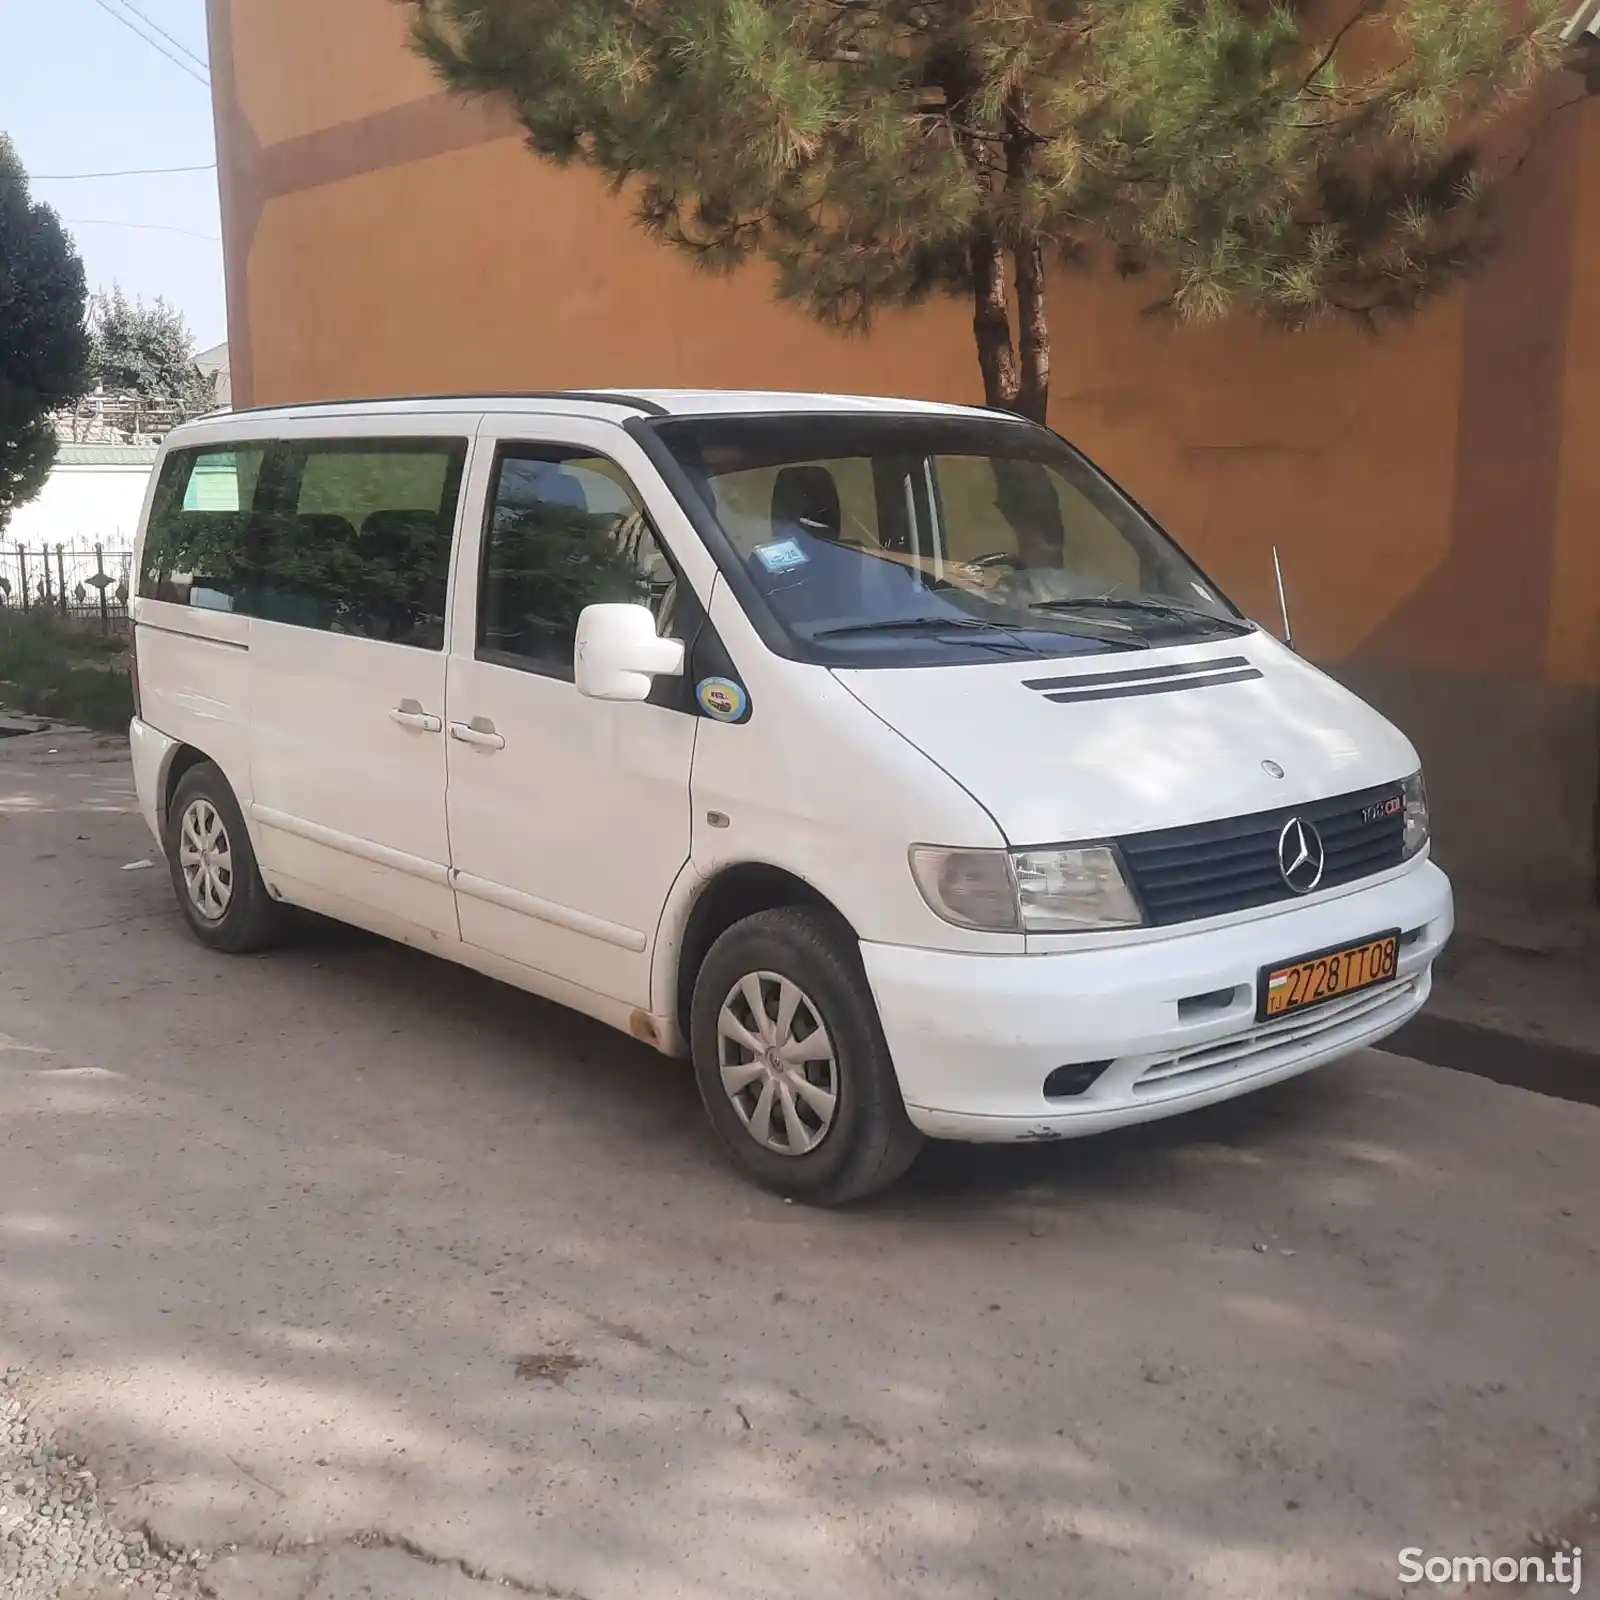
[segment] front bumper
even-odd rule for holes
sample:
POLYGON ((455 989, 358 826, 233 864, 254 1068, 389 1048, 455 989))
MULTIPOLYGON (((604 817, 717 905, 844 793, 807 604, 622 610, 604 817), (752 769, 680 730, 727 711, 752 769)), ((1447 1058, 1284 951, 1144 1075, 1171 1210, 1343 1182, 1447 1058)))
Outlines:
POLYGON ((1431 967, 1453 930, 1453 903, 1448 879, 1426 860, 1390 879, 1328 900, 1298 904, 1241 922, 1140 942, 1046 955, 986 956, 863 943, 862 953, 910 1119, 925 1134, 973 1143, 1073 1137, 1178 1114, 1288 1078, 1387 1036, 1420 1010, 1431 989, 1431 967), (1290 1017, 1256 1023, 1257 979, 1261 968, 1397 927, 1403 931, 1396 980, 1290 1017), (1085 1093, 1049 1099, 1044 1080, 1057 1066, 1102 1061, 1111 1063, 1085 1093))

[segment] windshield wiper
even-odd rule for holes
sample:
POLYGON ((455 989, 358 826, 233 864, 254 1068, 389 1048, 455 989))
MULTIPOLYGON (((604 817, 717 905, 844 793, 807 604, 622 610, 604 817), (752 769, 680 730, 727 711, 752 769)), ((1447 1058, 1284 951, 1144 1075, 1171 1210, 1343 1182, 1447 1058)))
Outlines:
POLYGON ((1253 625, 1244 621, 1152 599, 1141 597, 1089 596, 1080 598, 1044 600, 1029 603, 1029 610, 1060 612, 1101 609, 1137 612, 1166 617, 1241 634, 1253 631, 1253 625))
POLYGON ((1037 655, 1038 651, 1005 625, 974 618, 912 617, 837 625, 818 630, 811 636, 815 639, 883 631, 923 632, 927 633, 982 632, 984 637, 945 641, 1005 654, 1037 655))
MULTIPOLYGON (((944 634, 951 632, 977 632, 986 638, 963 638, 959 643, 978 646, 979 650, 1010 650, 1028 657, 1046 653, 1017 635, 1019 631, 1053 635, 1056 629, 1039 629, 1026 622, 990 622, 980 616, 889 616, 877 622, 841 622, 834 627, 819 627, 811 638, 834 638, 841 634, 929 634, 935 629, 944 634)), ((1097 630, 1091 634, 1068 634, 1068 638, 1088 638, 1110 650, 1150 650, 1150 640, 1126 634, 1113 638, 1097 630)))
POLYGON ((819 638, 878 631, 917 631, 937 628, 943 630, 1015 631, 1012 625, 965 616, 911 616, 857 622, 830 626, 815 631, 813 638, 819 638))
MULTIPOLYGON (((1004 622, 967 616, 914 616, 841 624, 818 630, 811 636, 816 639, 881 631, 982 631, 987 637, 963 642, 981 648, 1007 650, 1032 655, 1041 654, 1040 648, 1017 636, 1019 631, 1052 633, 1056 630, 1032 628, 1025 620, 1004 622)), ((1098 631, 1068 636, 1090 639, 1113 649, 1149 649, 1149 641, 1133 636, 1111 637, 1098 631)))

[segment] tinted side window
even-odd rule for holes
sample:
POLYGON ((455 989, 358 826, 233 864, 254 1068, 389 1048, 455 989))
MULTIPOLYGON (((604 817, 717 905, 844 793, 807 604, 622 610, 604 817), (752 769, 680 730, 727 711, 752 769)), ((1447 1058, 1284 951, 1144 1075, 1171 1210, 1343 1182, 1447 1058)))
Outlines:
POLYGON ((675 577, 624 474, 609 460, 569 450, 517 448, 502 455, 487 533, 478 611, 478 655, 570 676, 579 614, 590 603, 637 601, 651 605, 661 626, 667 624, 676 590, 675 577))
POLYGON ((243 445, 226 450, 208 449, 172 452, 164 463, 154 499, 145 543, 138 592, 144 598, 215 610, 240 610, 239 595, 249 563, 247 549, 250 520, 268 448, 264 445, 243 445))
POLYGON ((466 450, 465 439, 315 441, 285 446, 254 523, 254 582, 244 600, 251 614, 262 619, 434 650, 442 649, 451 546, 466 450))

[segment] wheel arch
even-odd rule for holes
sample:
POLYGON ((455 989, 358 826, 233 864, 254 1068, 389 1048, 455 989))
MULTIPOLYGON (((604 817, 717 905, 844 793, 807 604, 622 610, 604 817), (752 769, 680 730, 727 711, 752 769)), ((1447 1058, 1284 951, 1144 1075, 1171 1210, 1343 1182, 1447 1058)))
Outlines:
POLYGON ((209 751, 179 740, 166 756, 156 787, 155 802, 158 840, 165 850, 166 830, 174 797, 183 778, 196 767, 209 763, 218 769, 240 809, 246 831, 259 860, 261 849, 258 826, 253 818, 249 801, 234 773, 229 771, 228 764, 209 751))
POLYGON ((853 924, 818 887, 792 871, 765 862, 751 861, 726 864, 692 890, 686 911, 676 921, 675 935, 663 928, 667 959, 664 963, 665 1001, 685 1053, 690 1035, 690 1008, 695 981, 707 954, 724 931, 750 915, 787 906, 808 906, 826 913, 852 941, 860 938, 853 924))
POLYGON ((195 767, 215 760, 210 755, 194 746, 180 742, 168 756, 160 787, 158 816, 164 831, 170 812, 170 808, 178 786, 184 776, 195 767))

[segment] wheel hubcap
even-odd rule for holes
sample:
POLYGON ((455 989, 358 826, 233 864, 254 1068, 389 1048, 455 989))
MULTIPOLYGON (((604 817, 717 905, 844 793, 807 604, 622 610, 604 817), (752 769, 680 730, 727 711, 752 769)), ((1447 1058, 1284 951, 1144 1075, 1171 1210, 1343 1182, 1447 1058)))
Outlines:
POLYGON ((759 972, 746 975, 729 991, 718 1017, 719 1065, 723 1087, 748 1132, 761 1146, 780 1154, 799 1156, 816 1149, 830 1131, 838 1101, 838 1069, 833 1045, 816 1006, 796 984, 779 974, 759 972))
POLYGON ((234 890, 234 875, 229 838, 221 816, 210 801, 196 798, 185 810, 180 825, 179 861, 190 901, 200 916, 211 922, 219 921, 226 915, 234 890))

